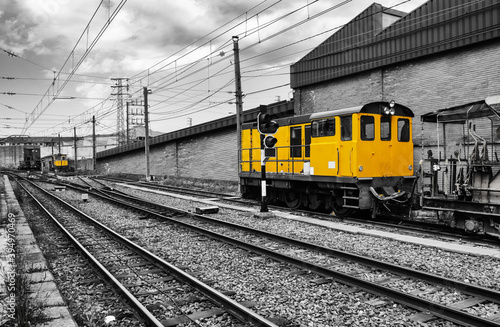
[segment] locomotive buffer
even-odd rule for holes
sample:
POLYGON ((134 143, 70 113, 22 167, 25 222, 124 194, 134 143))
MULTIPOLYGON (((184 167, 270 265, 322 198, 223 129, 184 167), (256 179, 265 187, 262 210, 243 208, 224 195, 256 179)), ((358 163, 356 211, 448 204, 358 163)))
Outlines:
POLYGON ((267 106, 261 104, 260 108, 260 112, 257 118, 257 128, 260 134, 261 152, 261 207, 260 212, 268 212, 267 201, 267 191, 266 174, 266 170, 265 166, 270 157, 276 157, 276 149, 273 147, 277 144, 277 139, 273 135, 277 132, 279 125, 276 121, 272 120, 270 116, 267 112, 267 106))

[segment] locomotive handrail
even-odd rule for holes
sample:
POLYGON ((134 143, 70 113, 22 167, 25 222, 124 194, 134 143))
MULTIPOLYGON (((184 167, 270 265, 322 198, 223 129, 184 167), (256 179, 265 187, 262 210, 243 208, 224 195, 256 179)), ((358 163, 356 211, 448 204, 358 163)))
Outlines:
POLYGON ((337 148, 337 167, 338 165, 337 171, 337 175, 341 175, 339 174, 340 168, 340 154, 338 146, 337 148))
MULTIPOLYGON (((279 158, 280 149, 285 149, 285 151, 291 148, 287 146, 280 146, 278 147, 274 147, 276 150, 276 156, 268 158, 267 163, 275 163, 276 173, 279 173, 279 163, 284 163, 291 164, 291 170, 287 173, 296 174, 301 174, 295 172, 295 163, 305 163, 311 161, 305 155, 305 151, 301 151, 301 156, 297 157, 289 155, 286 159, 279 158)), ((241 160, 242 164, 246 163, 251 165, 253 163, 261 163, 260 155, 256 160, 250 155, 253 151, 259 151, 260 153, 261 148, 253 147, 251 148, 242 148, 241 151, 242 155, 246 150, 249 154, 250 160, 241 160)), ((293 148, 301 148, 301 150, 305 149, 308 145, 297 145, 293 148)))

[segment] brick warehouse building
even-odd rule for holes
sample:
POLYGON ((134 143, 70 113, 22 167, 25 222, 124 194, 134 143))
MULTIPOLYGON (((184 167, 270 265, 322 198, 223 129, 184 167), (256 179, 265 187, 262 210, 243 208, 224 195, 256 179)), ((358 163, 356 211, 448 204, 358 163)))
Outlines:
POLYGON ((294 90, 295 114, 311 113, 357 106, 371 101, 394 100, 411 108, 416 113, 413 125, 415 149, 415 163, 421 159, 422 134, 424 146, 436 144, 435 128, 429 133, 421 133, 420 115, 432 111, 484 99, 490 95, 500 94, 500 8, 500 2, 493 0, 430 0, 409 14, 385 8, 377 3, 373 4, 291 67, 291 85, 294 90))
MULTIPOLYGON (((421 124, 418 117, 427 112, 482 99, 500 92, 500 3, 496 0, 431 0, 409 14, 387 8, 375 3, 369 7, 291 67, 291 85, 294 90, 294 100, 278 111, 283 114, 290 111, 285 108, 293 104, 293 110, 296 115, 351 107, 374 101, 393 99, 411 108, 415 114, 414 126, 415 162, 421 157, 421 124)), ((217 121, 155 138, 151 152, 151 174, 210 179, 237 180, 236 136, 235 118, 223 119, 222 127, 217 127, 221 122, 217 121)), ((98 166, 102 172, 142 173, 144 169, 144 144, 136 144, 98 153, 98 166)), ((432 133, 426 133, 423 143, 430 146, 436 142, 432 133)), ((252 114, 246 111, 244 121, 255 120, 257 113, 255 109, 252 114)))

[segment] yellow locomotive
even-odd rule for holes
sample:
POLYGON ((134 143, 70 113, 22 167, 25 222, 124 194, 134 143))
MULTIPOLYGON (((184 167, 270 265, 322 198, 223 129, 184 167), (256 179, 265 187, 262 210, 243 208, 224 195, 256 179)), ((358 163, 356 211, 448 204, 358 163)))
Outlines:
POLYGON ((65 154, 57 153, 59 154, 54 154, 42 157, 42 170, 45 171, 56 171, 54 172, 68 171, 70 170, 67 155, 65 154))
MULTIPOLYGON (((284 202, 291 208, 306 207, 315 210, 321 209, 332 210, 339 216, 349 215, 358 210, 370 210, 374 218, 379 213, 408 214, 415 182, 413 163, 412 121, 414 114, 408 107, 392 102, 374 102, 356 107, 285 118, 275 119, 279 127, 275 135, 277 142, 272 149, 265 149, 269 156, 265 165, 267 185, 267 198, 270 203, 278 201, 284 202)), ((242 127, 240 183, 243 196, 257 198, 261 195, 261 138, 256 123, 245 123, 242 127)))

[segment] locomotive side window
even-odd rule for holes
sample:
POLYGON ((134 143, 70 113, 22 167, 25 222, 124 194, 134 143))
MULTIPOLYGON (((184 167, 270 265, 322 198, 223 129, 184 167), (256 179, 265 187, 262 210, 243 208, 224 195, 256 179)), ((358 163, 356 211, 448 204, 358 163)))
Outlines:
POLYGON ((310 157, 310 153, 311 135, 311 126, 309 125, 307 126, 305 126, 305 136, 304 134, 305 142, 305 152, 304 156, 306 157, 310 157))
POLYGON ((291 127, 290 130, 290 157, 302 157, 302 128, 300 127, 291 127))
POLYGON ((335 120, 334 118, 330 118, 328 119, 318 120, 312 122, 312 137, 333 136, 335 135, 335 120))
POLYGON ((383 141, 390 141, 391 139, 391 117, 387 116, 381 116, 380 129, 380 139, 383 141))
POLYGON ((398 119, 398 141, 403 142, 409 142, 410 140, 410 135, 409 120, 407 119, 400 119, 402 118, 398 119))
POLYGON ((361 131, 361 140, 374 140, 375 138, 375 124, 374 117, 372 116, 361 116, 360 122, 361 126, 360 133, 361 131))
POLYGON ((312 137, 318 137, 319 135, 319 121, 313 121, 311 124, 312 133, 312 137))
POLYGON ((342 116, 341 119, 341 140, 344 141, 348 141, 352 140, 352 116, 342 116))

